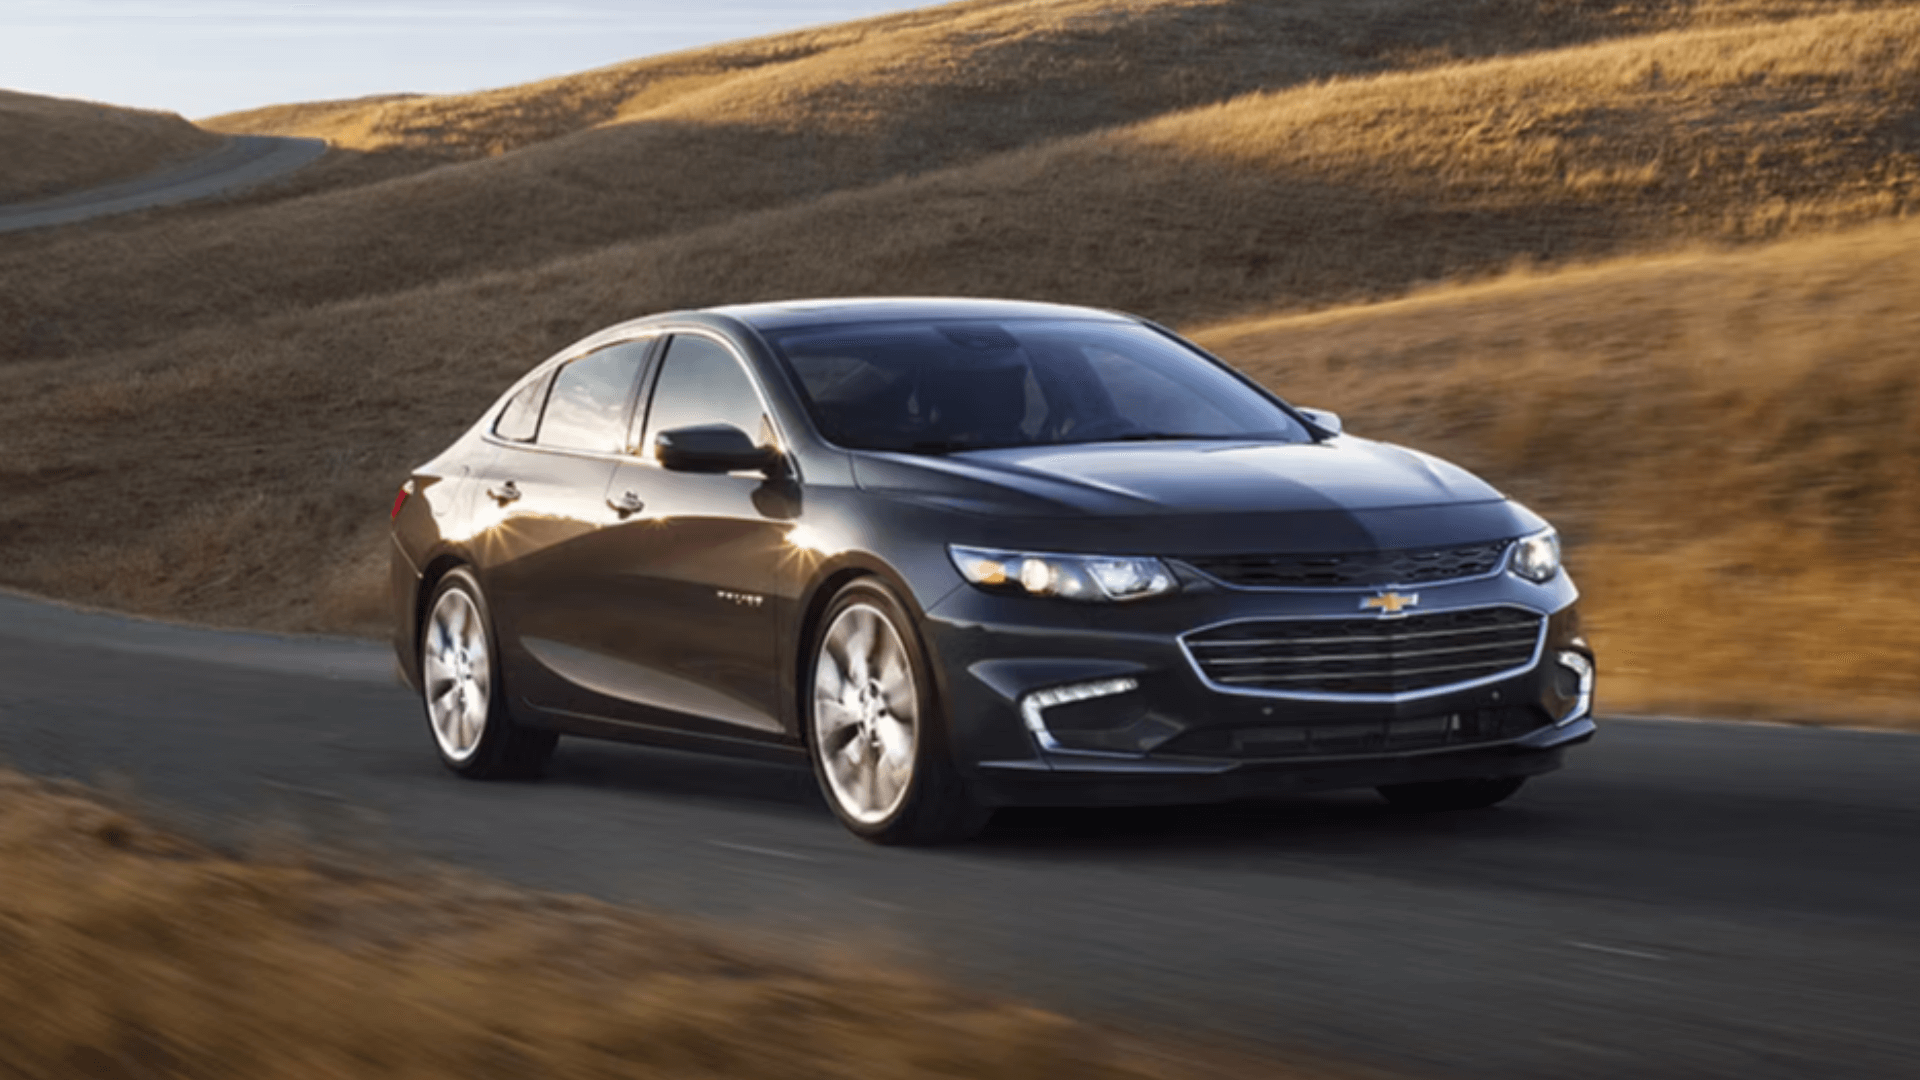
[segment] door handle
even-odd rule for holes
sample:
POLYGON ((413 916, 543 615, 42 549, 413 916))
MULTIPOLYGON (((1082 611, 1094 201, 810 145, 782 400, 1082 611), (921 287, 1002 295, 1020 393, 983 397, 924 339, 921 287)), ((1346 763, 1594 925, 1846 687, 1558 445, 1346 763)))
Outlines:
POLYGON ((503 506, 520 499, 523 495, 513 480, 508 480, 497 487, 491 487, 487 489, 487 494, 503 506))
POLYGON ((633 492, 629 491, 617 498, 611 498, 607 500, 608 505, 623 520, 631 515, 644 509, 644 502, 633 492))

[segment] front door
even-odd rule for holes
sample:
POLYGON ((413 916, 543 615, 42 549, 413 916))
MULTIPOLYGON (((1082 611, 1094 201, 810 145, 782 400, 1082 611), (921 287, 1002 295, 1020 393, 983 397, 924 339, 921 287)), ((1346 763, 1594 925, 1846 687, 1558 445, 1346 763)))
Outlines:
POLYGON ((656 376, 634 455, 617 466, 606 489, 606 502, 616 517, 596 538, 596 562, 606 566, 604 606, 620 619, 620 664, 607 666, 608 686, 627 698, 623 719, 705 734, 760 740, 782 737, 777 622, 791 521, 790 480, 773 481, 758 473, 704 474, 670 471, 657 464, 649 448, 657 432, 693 425, 729 423, 766 442, 773 438, 761 395, 745 364, 726 344, 704 335, 682 334, 670 338, 656 376))

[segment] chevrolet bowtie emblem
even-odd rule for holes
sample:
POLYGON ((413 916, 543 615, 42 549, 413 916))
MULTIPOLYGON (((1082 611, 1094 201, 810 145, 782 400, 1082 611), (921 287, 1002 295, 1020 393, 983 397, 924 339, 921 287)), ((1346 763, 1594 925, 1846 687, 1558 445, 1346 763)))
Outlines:
POLYGON ((1393 592, 1388 592, 1361 600, 1362 610, 1378 610, 1385 616, 1397 615, 1419 604, 1419 594, 1401 594, 1393 592))

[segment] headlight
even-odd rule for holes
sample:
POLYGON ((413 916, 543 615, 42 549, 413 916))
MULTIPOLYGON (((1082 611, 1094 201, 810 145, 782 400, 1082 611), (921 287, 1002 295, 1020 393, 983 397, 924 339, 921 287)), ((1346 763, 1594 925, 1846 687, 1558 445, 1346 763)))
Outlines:
POLYGON ((1561 550, 1557 532, 1550 528, 1517 541, 1509 558, 1509 567, 1516 574, 1528 580, 1539 583, 1550 581, 1561 569, 1561 550))
POLYGON ((1176 591, 1177 584, 1170 570, 1157 557, 1089 556, 1014 552, 953 546, 948 549, 955 565, 966 580, 988 591, 1017 595, 1044 596, 1096 602, 1138 599, 1176 591))

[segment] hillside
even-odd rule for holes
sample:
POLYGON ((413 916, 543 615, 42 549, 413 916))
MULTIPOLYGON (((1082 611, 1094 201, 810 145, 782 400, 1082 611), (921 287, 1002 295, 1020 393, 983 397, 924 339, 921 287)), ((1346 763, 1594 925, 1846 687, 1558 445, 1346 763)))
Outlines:
POLYGON ((522 86, 462 95, 402 95, 268 107, 211 119, 208 125, 225 131, 322 137, 356 151, 412 150, 466 157, 498 155, 587 129, 662 115, 848 129, 907 126, 926 105, 944 106, 962 126, 992 114, 996 131, 969 133, 1011 146, 1087 124, 1073 113, 1104 124, 1219 98, 1225 92, 1345 72, 1385 70, 1467 57, 1554 47, 1619 33, 1816 13, 1833 8, 1816 0, 1711 0, 1682 4, 1643 0, 1603 4, 1572 0, 1490 0, 1450 6, 1419 0, 1297 0, 1287 3, 1164 0, 1128 5, 1072 0, 973 0, 642 60, 522 86), (978 109, 983 100, 1015 94, 1045 99, 1014 111, 978 109))
POLYGON ((1207 332, 1284 393, 1348 411, 1357 428, 1454 454, 1566 524, 1614 667, 1610 703, 1806 714, 1850 685, 1891 715, 1915 716, 1912 679, 1885 651, 1916 637, 1890 600, 1842 626, 1828 599, 1913 523, 1890 513, 1915 480, 1898 471, 1914 327, 1892 298, 1914 295, 1911 217, 1920 198, 1920 5, 1725 2, 1167 0, 1138 4, 983 0, 617 67, 487 95, 326 103, 221 119, 231 129, 331 134, 374 163, 354 181, 21 239, 0 254, 0 425, 15 437, 0 464, 0 583, 152 613, 280 628, 378 630, 383 499, 406 469, 445 443, 517 373, 588 329, 653 310, 782 296, 877 292, 999 294, 1122 307, 1207 332), (1721 580, 1697 568, 1700 550, 1744 569, 1755 599, 1739 611, 1709 603, 1653 621, 1639 613, 1721 580), (1702 375, 1681 331, 1785 359, 1737 372, 1739 395, 1702 375), (1864 343, 1882 382, 1807 376, 1836 325, 1864 343), (1647 454, 1587 448, 1543 459, 1532 441, 1587 421, 1647 454), (1481 383, 1485 368, 1450 356, 1514 357, 1528 378, 1481 383), (1884 425, 1830 422, 1859 408, 1891 409, 1884 425), (1742 612, 1766 607, 1778 632, 1751 634, 1742 612), (1829 663, 1803 645, 1862 640, 1829 663), (1763 690, 1741 676, 1756 663, 1783 681, 1763 690), (1513 416, 1555 418, 1532 434, 1513 416))
MULTIPOLYGON (((909 268, 914 289, 1051 290, 1063 279, 1081 283, 1084 267, 1051 259, 1013 276, 994 251, 947 251, 947 226, 983 215, 1011 246, 1043 243, 1066 261, 1091 253, 1064 247, 1107 234, 1126 247, 1110 272, 1131 286, 1086 280, 1074 294, 1179 317, 1260 308, 1301 277, 1280 253, 1238 249, 1323 238, 1300 231, 1305 212, 1345 215, 1357 201, 1374 214, 1375 193, 1353 189, 1322 208, 1317 185, 1295 182, 1284 159, 1244 167, 1216 159, 1203 144, 1210 103, 1234 117, 1278 117, 1326 97, 1333 103, 1319 128, 1336 141, 1381 104, 1361 75, 1409 68, 1496 88, 1507 75, 1446 57, 1490 55, 1637 27, 1633 5, 1511 0, 1462 5, 1396 0, 1361 3, 1170 0, 1128 5, 1070 1, 962 4, 870 23, 832 49, 803 33, 738 51, 798 57, 750 65, 726 49, 637 65, 628 93, 589 108, 550 86, 507 95, 487 113, 480 99, 412 99, 365 106, 412 135, 371 142, 367 158, 412 154, 437 130, 452 146, 498 138, 519 149, 215 215, 175 215, 20 243, 0 259, 0 352, 50 357, 161 339, 190 327, 399 292, 451 279, 521 270, 789 210, 795 217, 715 235, 717 245, 773 244, 762 280, 724 283, 720 289, 791 290, 776 274, 793 243, 809 263, 816 233, 862 229, 869 213, 889 221, 887 265, 836 266, 836 291, 862 291, 862 266, 895 283, 900 262, 941 260, 944 277, 909 268), (1163 291, 1134 261, 1170 235, 1181 257, 1233 272, 1230 284, 1167 282, 1173 290, 1204 289, 1215 311, 1163 291), (663 69, 720 67, 727 56, 736 74, 677 95, 663 69), (1146 129, 1113 139, 1106 134, 1143 121, 1193 145, 1165 147, 1146 129), (943 221, 919 212, 922 198, 949 212, 943 221), (1257 215, 1222 231, 1220 213, 1257 215), (31 322, 6 318, 8 307, 33 311, 31 322), (439 127, 440 109, 469 118, 439 127)), ((1473 260, 1602 248, 1606 222, 1565 212, 1542 233, 1529 221, 1504 250, 1424 257, 1413 268, 1440 277, 1473 260)), ((1762 115, 1816 89, 1763 85, 1705 117, 1719 151, 1773 131, 1740 132, 1741 107, 1762 115)), ((1862 128, 1904 78, 1900 56, 1881 58, 1836 107, 1862 128)), ((1654 89, 1644 113, 1620 118, 1643 138, 1689 121, 1686 102, 1654 89)), ((1832 36, 1910 33, 1910 25, 1869 16, 1837 19, 1832 36)), ((1888 136, 1870 132, 1841 168, 1888 168, 1888 136)), ((692 284, 671 296, 632 293, 623 313, 715 295, 692 284)), ((1433 211, 1450 235, 1476 226, 1451 197, 1433 211)), ((1556 79, 1557 53, 1535 53, 1518 62, 1537 79, 1556 79)), ((1793 52, 1795 30, 1763 22, 1776 52, 1793 52)), ((1436 111, 1481 107, 1444 86, 1436 111)), ((1721 11, 1783 6, 1710 4, 1661 9, 1721 11)), ((560 80, 560 87, 599 86, 612 74, 560 80)), ((809 265, 798 287, 824 288, 809 265)), ((1515 139, 1515 150, 1536 150, 1539 139, 1515 139)), ((1683 215, 1717 217, 1697 204, 1683 215)), ((585 328, 568 320, 555 337, 585 328)))
POLYGON ((91 102, 0 91, 0 191, 0 205, 45 198, 143 174, 158 167, 211 150, 221 139, 173 114, 113 107, 91 102))

